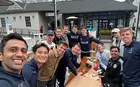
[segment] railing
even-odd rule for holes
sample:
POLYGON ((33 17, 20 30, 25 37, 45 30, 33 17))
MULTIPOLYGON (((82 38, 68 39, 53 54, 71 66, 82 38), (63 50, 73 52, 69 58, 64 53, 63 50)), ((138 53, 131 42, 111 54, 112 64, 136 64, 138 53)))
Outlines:
MULTIPOLYGON (((12 28, 14 32, 16 32, 20 34, 20 35, 24 35, 33 36, 35 34, 40 33, 40 31, 38 30, 30 29, 16 28, 12 28)), ((4 36, 5 35, 7 34, 6 27, 0 27, 0 35, 4 36)))

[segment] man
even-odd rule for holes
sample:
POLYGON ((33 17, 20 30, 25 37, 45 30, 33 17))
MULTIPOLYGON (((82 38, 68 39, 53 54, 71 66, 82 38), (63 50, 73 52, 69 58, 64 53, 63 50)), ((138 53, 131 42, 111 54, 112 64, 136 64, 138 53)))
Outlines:
POLYGON ((139 87, 140 85, 140 42, 136 41, 132 39, 133 37, 133 33, 131 28, 127 27, 123 28, 122 28, 120 32, 122 40, 123 40, 125 44, 124 47, 124 53, 123 58, 124 62, 123 67, 123 81, 124 87, 139 87))
POLYGON ((84 26, 81 30, 81 35, 79 37, 79 41, 81 48, 82 52, 81 53, 81 58, 85 57, 83 56, 89 57, 90 55, 91 46, 91 42, 93 42, 103 44, 100 40, 95 39, 93 36, 89 36, 89 34, 84 26))
POLYGON ((75 24, 72 28, 72 31, 71 32, 67 34, 68 36, 69 46, 71 49, 74 45, 79 43, 79 37, 78 28, 75 24))
POLYGON ((102 44, 98 44, 97 47, 96 59, 97 57, 100 61, 101 68, 104 70, 102 71, 106 70, 108 64, 108 60, 111 58, 110 51, 105 49, 104 50, 104 45, 102 44))
POLYGON ((112 44, 114 46, 116 46, 120 48, 120 56, 124 57, 123 56, 124 46, 123 47, 124 43, 121 39, 120 33, 120 29, 116 28, 115 27, 112 31, 113 36, 114 36, 112 44))
POLYGON ((71 48, 72 49, 68 48, 65 53, 63 58, 60 60, 57 70, 56 75, 57 73, 56 79, 58 80, 59 84, 58 83, 59 87, 64 87, 65 78, 66 72, 66 67, 68 67, 73 74, 76 75, 77 75, 76 69, 80 67, 80 65, 77 61, 77 58, 80 53, 81 53, 81 49, 79 45, 77 44, 76 44, 71 48))
POLYGON ((122 80, 121 76, 122 78, 121 74, 122 70, 123 61, 119 55, 119 50, 120 52, 119 47, 115 46, 111 46, 113 47, 110 47, 111 57, 109 60, 109 62, 107 68, 105 72, 105 76, 102 78, 104 79, 102 79, 104 84, 102 84, 106 86, 104 87, 122 87, 122 82, 121 78, 122 80))
POLYGON ((67 35, 69 32, 68 26, 65 25, 63 29, 63 37, 64 37, 66 42, 69 44, 68 37, 67 35))
POLYGON ((53 41, 56 45, 57 43, 58 45, 59 41, 65 41, 65 38, 61 35, 63 35, 63 33, 62 29, 58 27, 58 28, 55 29, 55 37, 53 41))
POLYGON ((58 66, 59 62, 63 56, 68 46, 68 44, 66 42, 62 41, 60 41, 57 46, 58 47, 55 47, 49 51, 48 61, 47 59, 46 63, 43 64, 40 70, 39 76, 38 81, 39 79, 38 86, 36 87, 47 87, 45 86, 50 87, 55 87, 55 83, 56 85, 55 80, 55 73, 58 66))
POLYGON ((29 85, 27 81, 25 80, 21 74, 21 70, 26 62, 27 60, 27 52, 28 46, 26 42, 19 34, 15 33, 11 33, 8 35, 3 37, 3 38, 0 45, 0 60, 2 64, 2 66, 0 66, 0 86, 3 87, 29 87, 29 85))
POLYGON ((31 87, 37 87, 37 82, 38 78, 39 70, 43 64, 47 61, 48 57, 49 50, 48 46, 43 43, 38 44, 34 45, 32 49, 34 57, 33 55, 33 57, 30 61, 25 64, 22 70, 22 73, 25 78, 28 82, 30 86, 31 87))
MULTIPOLYGON (((41 41, 41 43, 43 43, 46 44, 49 47, 49 49, 53 48, 56 45, 53 41, 55 36, 54 32, 52 30, 48 30, 47 35, 46 35, 46 40, 43 41, 41 41)), ((40 43, 40 42, 39 43, 40 43)))

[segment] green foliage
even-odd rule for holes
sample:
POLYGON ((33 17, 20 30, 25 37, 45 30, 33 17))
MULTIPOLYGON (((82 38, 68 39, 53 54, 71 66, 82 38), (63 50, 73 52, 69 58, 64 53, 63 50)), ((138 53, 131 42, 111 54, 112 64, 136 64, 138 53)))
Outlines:
POLYGON ((110 36, 111 34, 111 30, 105 29, 100 29, 100 35, 103 36, 110 36))

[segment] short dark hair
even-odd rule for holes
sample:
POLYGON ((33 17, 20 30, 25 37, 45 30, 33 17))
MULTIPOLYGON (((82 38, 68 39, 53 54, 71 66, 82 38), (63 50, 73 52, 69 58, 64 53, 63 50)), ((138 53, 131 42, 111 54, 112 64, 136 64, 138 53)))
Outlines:
POLYGON ((73 25, 72 28, 75 28, 73 27, 78 28, 77 25, 73 25))
POLYGON ((45 47, 49 52, 49 48, 46 44, 42 43, 38 43, 40 44, 36 44, 32 47, 32 51, 35 53, 36 52, 38 48, 43 47, 45 47))
POLYGON ((69 47, 68 43, 65 41, 60 40, 58 43, 58 46, 62 44, 67 47, 69 47))
POLYGON ((26 46, 28 50, 28 46, 27 43, 19 34, 15 32, 16 33, 11 33, 3 37, 0 44, 0 52, 4 53, 3 52, 4 48, 6 44, 9 40, 14 40, 12 39, 19 40, 23 41, 26 45, 26 46))
POLYGON ((120 48, 116 46, 111 46, 110 48, 110 52, 113 48, 117 48, 118 50, 118 52, 120 52, 120 48))

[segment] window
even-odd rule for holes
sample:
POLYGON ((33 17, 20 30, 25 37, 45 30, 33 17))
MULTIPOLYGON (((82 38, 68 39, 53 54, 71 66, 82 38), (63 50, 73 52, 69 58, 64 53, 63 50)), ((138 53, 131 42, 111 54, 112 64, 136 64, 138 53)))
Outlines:
POLYGON ((2 27, 6 27, 6 25, 5 18, 1 18, 1 23, 2 27))
POLYGON ((29 16, 26 16, 25 19, 26 27, 31 27, 31 21, 29 16))
POLYGON ((16 21, 16 17, 13 17, 13 21, 16 21))

